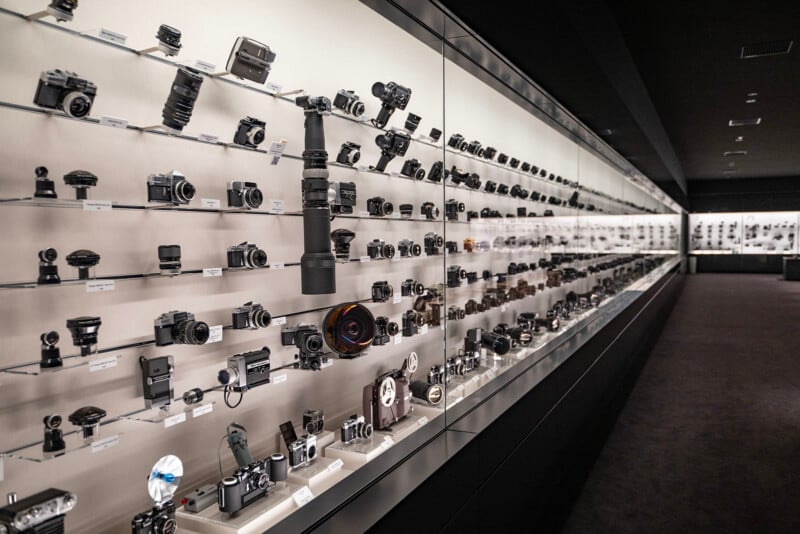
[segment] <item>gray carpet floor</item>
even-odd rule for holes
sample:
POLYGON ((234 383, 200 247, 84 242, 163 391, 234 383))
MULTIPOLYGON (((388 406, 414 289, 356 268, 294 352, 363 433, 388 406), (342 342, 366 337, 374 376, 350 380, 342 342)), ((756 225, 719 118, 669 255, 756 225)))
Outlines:
POLYGON ((563 533, 677 533, 696 532, 757 533, 800 532, 800 298, 800 285, 772 275, 700 274, 688 276, 683 292, 587 480, 564 527, 563 533))

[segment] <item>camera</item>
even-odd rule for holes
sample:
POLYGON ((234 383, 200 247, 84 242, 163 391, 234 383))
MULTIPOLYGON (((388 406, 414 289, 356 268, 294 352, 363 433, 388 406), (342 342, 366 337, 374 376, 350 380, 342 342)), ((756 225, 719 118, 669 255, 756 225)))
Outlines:
POLYGON ((487 180, 484 185, 484 191, 488 193, 495 193, 497 190, 497 186, 496 182, 489 180, 487 180))
POLYGON ((483 307, 477 303, 474 299, 470 299, 464 304, 464 309, 465 315, 470 315, 475 314, 479 312, 485 311, 483 307))
POLYGON ((34 98, 34 104, 47 109, 57 109, 74 118, 83 118, 89 115, 97 90, 96 85, 73 72, 58 69, 41 72, 34 98))
POLYGON ((424 248, 426 255, 435 255, 439 254, 439 250, 444 244, 444 239, 440 235, 433 232, 425 233, 424 240, 424 248))
POLYGON ((324 410, 314 410, 306 409, 303 414, 303 427, 308 434, 315 435, 322 432, 324 425, 324 410))
POLYGON ((399 327, 396 322, 390 321, 386 316, 380 316, 375 319, 375 333, 373 339, 372 344, 377 346, 384 345, 390 342, 390 336, 395 336, 399 331, 399 327))
POLYGON ((445 215, 448 220, 458 220, 458 213, 463 213, 465 210, 465 204, 454 199, 449 199, 445 204, 445 215))
POLYGON ((519 160, 513 157, 511 157, 509 162, 509 166, 515 169, 519 166, 520 162, 519 160))
POLYGON ((471 271, 467 272, 467 283, 470 284, 476 283, 478 280, 478 275, 476 271, 471 271))
POLYGON ((418 127, 422 119, 420 116, 414 114, 409 112, 404 125, 405 130, 409 132, 409 134, 413 134, 418 127))
POLYGON ((357 117, 361 116, 365 110, 365 106, 360 100, 358 95, 354 91, 342 89, 337 92, 337 93, 332 102, 333 106, 343 111, 347 114, 357 117))
POLYGON ((410 337, 417 334, 420 327, 424 326, 426 323, 425 315, 412 310, 407 310, 402 317, 402 332, 404 337, 410 337))
POLYGON ((463 152, 467 150, 468 143, 465 139, 461 134, 455 133, 449 139, 447 143, 449 147, 456 149, 463 152))
POLYGON ((157 250, 159 262, 160 275, 170 276, 179 275, 181 272, 181 250, 180 245, 160 245, 157 250))
POLYGON ((445 248, 448 254, 454 254, 459 253, 457 241, 446 241, 445 244, 445 248))
POLYGON ((393 212, 393 204, 387 201, 382 197, 372 197, 367 200, 367 210, 371 216, 379 216, 381 217, 391 215, 393 212))
MULTIPOLYGON (((242 393, 256 387, 270 382, 270 349, 266 346, 261 349, 235 355, 228 358, 227 363, 227 368, 219 371, 217 378, 219 383, 225 386, 226 391, 231 390, 242 393)), ((226 397, 226 404, 230 405, 226 397)))
POLYGON ((77 200, 83 200, 87 199, 87 193, 89 188, 97 185, 98 181, 98 177, 89 171, 81 170, 76 170, 70 172, 63 176, 64 183, 69 186, 75 189, 76 197, 77 200))
POLYGON ((183 311, 171 311, 162 314, 154 320, 154 324, 155 342, 156 346, 166 346, 174 343, 179 344, 187 344, 198 345, 205 344, 209 337, 210 333, 209 326, 204 322, 195 320, 194 314, 183 311))
POLYGON ((44 438, 42 448, 43 452, 48 454, 48 456, 59 456, 55 454, 64 451, 66 446, 63 436, 63 432, 60 427, 62 423, 62 416, 56 413, 43 417, 44 431, 44 438))
POLYGON ((356 205, 356 184, 353 182, 329 182, 329 197, 332 197, 330 204, 330 211, 334 214, 352 214, 354 206, 356 205))
MULTIPOLYGON (((0 531, 9 534, 63 534, 65 514, 72 510, 77 502, 77 496, 73 493, 54 488, 50 488, 18 501, 14 498, 7 504, 0 508, 0 531)), ((58 3, 67 3, 62 0, 58 3)), ((73 2, 77 6, 77 0, 73 2)))
POLYGON ((370 259, 389 259, 395 256, 395 248, 392 244, 388 244, 384 241, 380 239, 375 239, 367 244, 367 252, 370 259))
POLYGON ((50 248, 39 251, 38 255, 39 259, 39 274, 37 280, 37 284, 56 284, 60 283, 60 278, 58 272, 58 267, 54 263, 57 258, 57 251, 53 248, 50 248))
POLYGON ((148 359, 143 356, 139 358, 140 364, 143 389, 143 394, 146 408, 158 408, 170 405, 173 397, 174 365, 173 356, 156 357, 148 359))
POLYGON ((560 287, 562 283, 562 271, 557 269, 549 269, 546 273, 547 278, 546 281, 546 286, 550 288, 555 287, 560 287))
POLYGON ((265 140, 265 131, 266 123, 253 117, 248 116, 240 121, 233 138, 233 143, 239 145, 252 148, 255 148, 265 140))
POLYGON ((443 178, 446 180, 449 176, 449 171, 443 167, 443 161, 435 161, 427 175, 428 180, 435 182, 441 182, 443 178))
POLYGON ((414 256, 412 257, 420 256, 422 251, 422 247, 418 244, 408 239, 402 239, 398 244, 397 249, 399 252, 401 257, 405 257, 414 256))
POLYGON ((509 186, 501 183, 502 184, 498 184, 497 189, 497 193, 501 195, 505 195, 509 193, 509 186))
POLYGON ((162 125, 170 131, 174 131, 180 133, 190 120, 196 100, 203 82, 203 79, 198 70, 188 67, 180 66, 177 71, 162 112, 162 125))
POLYGON ((230 53, 226 66, 226 71, 238 77, 262 84, 266 82, 272 63, 276 59, 276 54, 270 50, 268 46, 248 37, 240 36, 235 42, 230 53))
POLYGON ((298 366, 302 369, 320 370, 323 362, 327 360, 323 355, 323 340, 322 335, 314 325, 300 324, 294 327, 284 326, 281 332, 281 339, 282 345, 287 346, 293 345, 300 350, 294 357, 299 360, 298 366))
POLYGON ((85 406, 68 415, 68 419, 73 425, 81 427, 82 436, 86 444, 91 443, 97 435, 100 420, 107 415, 106 411, 100 408, 93 406, 85 406))
POLYGON ((405 155, 410 145, 411 139, 407 133, 393 130, 391 130, 377 136, 375 139, 376 144, 381 150, 381 156, 375 169, 379 171, 384 171, 389 162, 396 157, 401 157, 405 155))
POLYGON ((527 189, 522 188, 519 184, 516 184, 510 188, 510 196, 521 199, 527 199, 530 193, 527 189))
POLYGON ((431 128, 431 130, 428 137, 434 142, 438 142, 441 136, 442 132, 442 131, 436 128, 431 128))
POLYGON ((431 383, 419 380, 415 380, 409 385, 410 392, 413 397, 427 402, 433 405, 438 404, 444 397, 444 391, 441 385, 437 383, 431 383))
POLYGON ((416 281, 412 279, 408 279, 401 283, 401 296, 419 296, 425 294, 425 288, 423 284, 416 281))
POLYGON ((527 172, 529 172, 531 167, 529 163, 527 162, 522 162, 520 167, 522 171, 527 172))
POLYGON ((289 466, 296 469, 307 466, 317 457, 317 442, 316 435, 304 435, 298 439, 291 421, 288 421, 279 425, 279 427, 288 451, 288 456, 289 466))
POLYGON ((505 323, 500 323, 493 329, 495 333, 509 337, 513 347, 529 345, 533 340, 533 335, 530 329, 519 326, 510 326, 505 323))
POLYGON ((426 175, 425 171, 421 166, 421 162, 415 158, 411 158, 413 159, 406 160, 401 170, 402 175, 414 178, 418 180, 422 180, 426 175))
POLYGON ((460 320, 464 319, 466 315, 464 309, 454 305, 448 308, 447 315, 447 320, 460 320))
POLYGON ((238 245, 230 246, 227 251, 228 268, 245 268, 252 269, 266 267, 268 259, 267 253, 255 244, 247 242, 243 242, 238 245))
POLYGON ((378 376, 373 382, 365 387, 363 391, 363 411, 365 415, 365 422, 371 424, 376 430, 384 430, 407 415, 411 411, 409 381, 402 370, 392 370, 378 376))
POLYGON ((100 317, 87 316, 74 318, 66 320, 66 326, 72 335, 73 345, 81 348, 81 356, 87 356, 93 352, 98 341, 98 331, 102 323, 100 317))
POLYGON ((334 244, 334 248, 336 259, 340 261, 349 261, 350 253, 350 242, 354 239, 356 234, 350 230, 341 228, 331 232, 330 237, 334 244))
POLYGON ((322 329, 327 345, 342 358, 351 358, 357 356, 372 344, 375 333, 375 319, 371 312, 364 306, 358 303, 348 302, 331 308, 325 316, 322 329))
POLYGON ((342 443, 349 444, 354 442, 359 439, 370 439, 374 431, 372 425, 366 422, 364 416, 354 414, 342 423, 340 430, 340 439, 342 443))
POLYGON ((450 172, 451 182, 457 185, 462 183, 470 189, 477 189, 481 186, 480 176, 476 173, 470 173, 457 168, 458 167, 453 166, 450 172))
POLYGON ((497 153, 497 149, 493 147, 489 146, 488 146, 484 148, 484 153, 483 155, 484 159, 490 160, 494 159, 494 158, 497 153))
POLYGON ((228 206, 236 208, 256 209, 260 207, 263 201, 263 194, 255 182, 230 181, 227 192, 228 198, 228 206))
POLYGON ((466 278, 467 274, 466 270, 461 268, 459 265, 451 265, 447 267, 447 287, 451 288, 460 287, 461 285, 461 281, 466 278))
POLYGON ((275 482, 285 480, 287 476, 287 464, 286 457, 282 454, 273 454, 267 459, 257 461, 245 467, 241 467, 234 472, 232 476, 223 478, 218 487, 218 506, 220 511, 234 514, 267 494, 271 482, 275 482))
POLYGON ((51 0, 50 4, 46 7, 45 13, 56 18, 57 22, 72 21, 74 16, 73 12, 78 6, 78 0, 51 0))
POLYGON ((386 281, 378 281, 373 283, 372 288, 372 302, 386 302, 392 297, 393 293, 393 289, 391 285, 386 281))
POLYGON ((484 157, 484 149, 479 141, 474 140, 468 143, 467 150, 468 154, 469 153, 479 157, 484 157))
POLYGON ((412 89, 399 85, 394 82, 389 82, 385 84, 380 82, 375 82, 372 86, 371 93, 381 101, 381 109, 376 118, 372 120, 372 124, 378 128, 384 128, 396 108, 404 111, 411 97, 412 89))
POLYGON ((420 209, 421 213, 426 219, 430 220, 437 219, 439 215, 439 210, 433 202, 427 201, 422 204, 420 209))
POLYGON ((504 153, 500 153, 497 157, 497 162, 500 164, 505 165, 508 161, 509 160, 509 156, 504 153))
POLYGON ((149 176, 147 184, 148 202, 157 202, 170 203, 175 205, 188 204, 194 197, 196 193, 196 189, 186 178, 180 171, 174 170, 166 174, 154 174, 149 176))
POLYGON ((61 367, 63 363, 60 353, 60 349, 56 346, 60 338, 56 331, 50 331, 41 334, 40 339, 42 344, 41 347, 40 369, 47 369, 61 367))
POLYGON ((157 506, 148 511, 137 514, 133 519, 131 524, 132 534, 162 534, 175 533, 177 526, 175 518, 176 505, 171 499, 161 506, 157 506))
POLYGON ((435 384, 440 385, 448 383, 452 375, 447 372, 447 366, 437 365, 433 365, 428 373, 427 378, 427 382, 430 384, 435 384))
POLYGON ((49 171, 45 166, 40 166, 35 168, 35 176, 36 174, 34 198, 51 198, 53 199, 58 198, 55 188, 54 181, 48 178, 49 171))
POLYGON ((251 301, 244 304, 243 306, 235 308, 232 313, 232 329, 250 329, 255 330, 259 328, 267 328, 271 323, 271 315, 268 311, 264 309, 262 305, 251 301))
POLYGON ((352 166, 356 164, 360 159, 361 156, 360 151, 361 145, 347 141, 341 145, 336 161, 341 164, 352 166))

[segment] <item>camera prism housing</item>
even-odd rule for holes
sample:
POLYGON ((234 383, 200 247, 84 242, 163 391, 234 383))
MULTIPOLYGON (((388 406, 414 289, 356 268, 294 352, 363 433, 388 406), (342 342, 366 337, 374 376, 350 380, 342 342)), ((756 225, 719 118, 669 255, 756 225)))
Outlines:
POLYGON ((140 364, 144 399, 146 408, 158 408, 170 405, 173 397, 174 369, 174 359, 172 355, 150 358, 140 357, 140 364))
POLYGON ((195 320, 194 314, 188 312, 175 310, 162 314, 154 320, 154 324, 155 342, 156 346, 167 346, 173 344, 189 344, 198 345, 206 343, 209 337, 210 330, 206 322, 195 320))
POLYGON ((361 116, 364 113, 365 109, 364 103, 360 101, 359 96, 354 91, 342 89, 337 92, 337 93, 332 102, 333 106, 343 111, 347 114, 357 117, 361 116))
POLYGON ((286 455, 281 454, 273 454, 269 458, 257 461, 247 466, 238 468, 231 476, 223 478, 217 487, 218 507, 221 512, 234 514, 261 498, 267 495, 271 482, 275 482, 285 480, 288 472, 286 455))
POLYGON ((236 392, 243 393, 253 388, 270 382, 270 349, 265 346, 260 349, 230 356, 227 361, 227 368, 219 371, 218 378, 219 383, 236 392))
POLYGON ((265 83, 271 69, 271 65, 276 58, 276 54, 266 45, 248 37, 239 36, 233 45, 226 64, 226 71, 235 76, 262 84, 265 83))
POLYGON ((153 202, 170 203, 176 205, 188 204, 194 197, 196 193, 195 187, 186 178, 180 171, 174 170, 166 174, 153 174, 148 177, 147 186, 148 202, 153 202))
POLYGON ((39 79, 33 102, 38 106, 48 109, 55 109, 63 111, 67 115, 74 118, 83 118, 89 115, 98 89, 95 84, 73 72, 59 69, 55 69, 42 72, 39 79))
POLYGON ((233 138, 233 143, 242 146, 253 148, 257 148, 265 139, 265 133, 266 123, 254 117, 248 116, 240 120, 236 131, 233 138))

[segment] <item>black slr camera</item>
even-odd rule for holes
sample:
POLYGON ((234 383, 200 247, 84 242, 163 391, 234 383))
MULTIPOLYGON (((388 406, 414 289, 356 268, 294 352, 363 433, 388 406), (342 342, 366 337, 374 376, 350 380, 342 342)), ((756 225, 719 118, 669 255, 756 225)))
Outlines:
POLYGON ((288 469, 286 457, 282 454, 273 454, 267 459, 257 461, 247 466, 239 468, 229 477, 224 478, 218 485, 218 505, 220 511, 234 514, 267 494, 271 482, 286 480, 288 469))
POLYGON ((480 157, 484 157, 484 149, 479 141, 473 140, 468 144, 467 148, 467 152, 476 156, 480 157))
POLYGON ((460 287, 461 285, 461 281, 467 277, 467 272, 458 265, 450 265, 447 269, 447 287, 451 288, 460 287))
POLYGON ((410 337, 416 335, 421 327, 425 325, 425 315, 412 310, 407 310, 402 317, 402 335, 405 337, 410 337))
POLYGON ((341 164, 352 166, 356 164, 360 159, 361 156, 360 151, 361 145, 347 141, 341 145, 336 161, 341 164))
POLYGON ((315 325, 300 324, 294 327, 284 327, 281 332, 281 339, 282 345, 287 346, 293 345, 299 349, 299 353, 295 356, 299 361, 299 365, 301 369, 320 370, 323 362, 323 337, 315 325))
POLYGON ((361 102, 358 95, 353 91, 342 89, 338 91, 338 92, 332 102, 333 106, 343 111, 348 114, 358 117, 364 113, 365 109, 363 102, 361 102))
POLYGON ((421 295, 425 293, 425 288, 423 284, 416 281, 412 279, 408 279, 401 283, 401 296, 417 296, 421 295))
POLYGON ((412 89, 396 84, 395 82, 389 82, 385 84, 380 82, 375 82, 371 89, 372 94, 381 101, 381 109, 376 118, 372 120, 373 125, 379 128, 384 128, 396 108, 404 111, 410 99, 412 89))
POLYGON ((395 256, 395 248, 392 244, 388 244, 384 241, 379 239, 375 239, 367 244, 367 252, 370 259, 389 259, 395 256))
POLYGON ((371 216, 379 216, 381 217, 391 215, 393 212, 393 204, 387 201, 382 197, 372 197, 367 200, 367 210, 371 216))
POLYGON ((396 322, 390 321, 386 316, 380 316, 375 319, 375 331, 372 344, 377 346, 384 345, 390 342, 390 336, 396 335, 399 331, 399 327, 396 322))
POLYGON ((243 146, 255 148, 265 140, 265 131, 266 123, 255 118, 249 116, 240 120, 237 130, 234 135, 233 143, 243 146))
POLYGON ((444 179, 447 179, 449 176, 449 171, 443 167, 443 161, 435 161, 427 175, 428 180, 435 182, 440 182, 444 179))
POLYGON ((166 174, 154 174, 149 176, 147 184, 148 202, 157 202, 170 203, 175 205, 188 204, 194 197, 196 193, 196 189, 185 177, 180 171, 174 170, 166 174))
POLYGON ((476 173, 470 173, 457 168, 454 165, 451 169, 450 174, 452 183, 458 185, 462 183, 470 189, 477 189, 481 186, 480 176, 476 173))
POLYGON ((484 153, 483 155, 484 159, 491 160, 495 157, 497 153, 497 149, 493 147, 489 146, 488 146, 484 148, 484 153))
POLYGON ((241 244, 229 247, 227 252, 228 268, 247 268, 252 269, 266 267, 268 259, 267 253, 255 244, 246 242, 239 243, 241 244))
POLYGON ((497 157, 497 162, 500 164, 505 165, 508 161, 509 160, 509 156, 504 153, 500 153, 497 157))
POLYGON ((69 116, 75 118, 82 118, 89 115, 97 90, 96 85, 73 72, 56 69, 42 72, 38 84, 34 98, 34 104, 44 108, 61 110, 69 116))
POLYGON ((389 162, 397 156, 401 157, 405 155, 410 145, 411 139, 407 133, 391 130, 377 136, 375 139, 376 144, 381 150, 381 156, 378 163, 375 168, 379 171, 384 171, 389 162))
POLYGON ((227 192, 228 198, 228 207, 255 209, 259 208, 263 201, 263 194, 255 182, 230 181, 227 192))
POLYGON ((444 240, 442 236, 433 232, 430 232, 424 235, 424 248, 426 255, 438 255, 440 251, 440 248, 444 246, 444 240))
POLYGON ((354 206, 356 205, 356 184, 353 182, 329 182, 329 191, 334 200, 330 204, 330 209, 333 214, 352 214, 354 206))
POLYGON ((423 180, 426 174, 425 171, 421 166, 421 162, 415 158, 411 158, 413 159, 406 160, 401 170, 402 175, 414 178, 418 180, 423 180))
POLYGON ((439 215, 439 210, 433 202, 427 201, 421 205, 421 213, 425 218, 430 220, 437 219, 439 215))
POLYGON ((268 311, 264 309, 262 305, 251 301, 244 304, 243 306, 235 308, 232 313, 232 321, 233 329, 255 329, 268 327, 271 323, 271 315, 268 311))
POLYGON ((372 288, 372 302, 386 302, 392 297, 393 293, 393 289, 391 285, 386 281, 378 281, 373 283, 372 288))
POLYGON ((177 528, 175 517, 176 505, 171 499, 161 506, 154 507, 150 510, 137 514, 133 519, 131 524, 132 534, 170 534, 175 532, 177 528))
POLYGON ((401 257, 405 257, 414 256, 412 257, 420 256, 422 252, 422 249, 420 245, 408 239, 402 239, 398 244, 397 248, 399 252, 401 257))
POLYGON ((456 134, 451 135, 447 143, 449 147, 456 149, 463 152, 467 150, 468 144, 464 137, 460 134, 456 133, 456 134))
POLYGON ((196 321, 193 313, 182 311, 171 311, 162 314, 154 320, 155 342, 156 346, 166 346, 174 343, 179 344, 192 344, 197 345, 206 343, 210 333, 209 326, 204 321, 196 321))
POLYGON ((449 199, 445 204, 445 215, 448 220, 458 220, 458 213, 463 213, 465 210, 465 204, 454 199, 449 199))
POLYGON ((491 180, 487 180, 484 185, 484 191, 488 193, 495 193, 497 190, 497 183, 491 180))
POLYGON ((511 157, 508 165, 515 169, 519 167, 520 162, 517 158, 511 157))

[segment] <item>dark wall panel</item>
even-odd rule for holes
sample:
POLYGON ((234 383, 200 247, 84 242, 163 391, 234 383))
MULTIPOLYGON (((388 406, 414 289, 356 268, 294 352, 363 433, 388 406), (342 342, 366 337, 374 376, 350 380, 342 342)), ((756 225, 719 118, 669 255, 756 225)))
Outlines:
POLYGON ((691 212, 783 211, 789 211, 800 210, 800 177, 781 177, 779 178, 740 179, 710 180, 698 180, 689 182, 689 200, 691 212))

